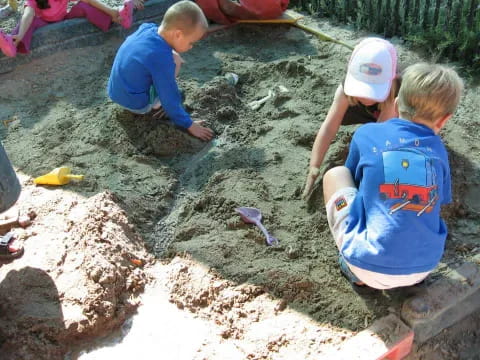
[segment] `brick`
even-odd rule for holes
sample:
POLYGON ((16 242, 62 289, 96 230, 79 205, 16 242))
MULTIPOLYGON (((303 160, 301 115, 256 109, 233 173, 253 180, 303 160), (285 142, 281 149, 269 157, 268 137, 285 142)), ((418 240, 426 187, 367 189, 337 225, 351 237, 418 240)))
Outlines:
POLYGON ((31 51, 29 55, 19 54, 14 58, 5 57, 0 51, 0 74, 14 70, 16 66, 31 62, 33 59, 47 56, 59 51, 74 48, 97 45, 101 44, 112 38, 124 38, 137 29, 143 22, 158 22, 166 11, 166 9, 178 0, 148 0, 145 4, 145 9, 141 11, 134 11, 134 23, 131 28, 127 30, 116 24, 112 24, 111 28, 107 32, 103 32, 85 19, 73 19, 51 24, 35 31, 32 41, 31 51))
POLYGON ((478 264, 472 263, 465 263, 428 287, 414 297, 406 300, 402 306, 401 317, 415 332, 415 342, 420 344, 437 334, 444 329, 454 324, 474 311, 480 308, 480 268, 478 264))
POLYGON ((339 360, 400 360, 410 353, 412 346, 414 335, 412 330, 393 313, 376 321, 369 327, 343 343, 340 348, 325 358, 339 360))

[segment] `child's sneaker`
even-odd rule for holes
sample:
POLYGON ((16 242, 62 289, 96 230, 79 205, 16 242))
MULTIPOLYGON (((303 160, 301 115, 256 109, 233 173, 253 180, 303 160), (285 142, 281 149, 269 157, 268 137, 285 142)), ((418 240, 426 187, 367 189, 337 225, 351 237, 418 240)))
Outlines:
POLYGON ((354 273, 351 271, 342 255, 340 254, 338 259, 342 275, 351 283, 358 286, 364 286, 354 273))
POLYGON ((15 57, 17 52, 17 50, 16 46, 15 46, 12 38, 11 35, 7 35, 2 31, 0 29, 0 48, 1 50, 6 56, 11 57, 15 57))
POLYGON ((133 10, 134 4, 132 0, 126 0, 123 7, 119 10, 119 14, 121 18, 121 23, 120 21, 121 26, 127 29, 131 27, 133 22, 133 10))

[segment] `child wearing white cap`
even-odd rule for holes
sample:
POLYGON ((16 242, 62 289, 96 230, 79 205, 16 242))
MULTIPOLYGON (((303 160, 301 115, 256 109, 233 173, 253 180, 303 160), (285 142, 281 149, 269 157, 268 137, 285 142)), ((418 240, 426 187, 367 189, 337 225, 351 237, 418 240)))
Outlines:
POLYGON ((323 178, 323 188, 328 224, 340 253, 339 259, 341 272, 353 283, 379 289, 386 289, 413 285, 423 280, 438 264, 443 254, 447 235, 447 228, 441 216, 441 206, 452 201, 451 178, 447 151, 438 133, 452 116, 459 102, 463 88, 463 82, 454 70, 438 64, 415 64, 406 69, 402 77, 402 83, 395 104, 399 116, 382 123, 363 124, 353 135, 345 165, 332 168, 326 172, 323 178))
POLYGON ((307 176, 305 188, 303 194, 303 199, 308 199, 312 191, 316 180, 320 174, 320 168, 325 155, 341 124, 346 125, 358 123, 377 122, 382 122, 395 116, 394 105, 394 100, 398 92, 400 81, 397 75, 397 57, 395 49, 391 43, 381 38, 367 38, 360 42, 355 48, 350 59, 344 83, 339 85, 335 93, 333 101, 328 113, 317 134, 312 150, 309 172, 307 176))

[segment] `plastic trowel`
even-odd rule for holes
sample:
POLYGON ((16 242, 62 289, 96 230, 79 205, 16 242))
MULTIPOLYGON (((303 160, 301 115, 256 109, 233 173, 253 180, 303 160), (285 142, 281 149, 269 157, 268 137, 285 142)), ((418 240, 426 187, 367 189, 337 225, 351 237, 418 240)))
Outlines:
POLYGON ((49 173, 38 177, 34 179, 34 183, 38 185, 64 185, 69 183, 71 179, 78 180, 83 180, 85 175, 77 175, 71 174, 71 171, 69 167, 60 167, 53 170, 49 173))
POLYGON ((265 236, 266 242, 269 246, 275 246, 279 245, 279 240, 274 237, 268 233, 268 232, 261 222, 262 218, 262 215, 259 209, 250 207, 240 207, 233 209, 238 213, 239 213, 241 217, 244 222, 254 224, 258 226, 265 236))

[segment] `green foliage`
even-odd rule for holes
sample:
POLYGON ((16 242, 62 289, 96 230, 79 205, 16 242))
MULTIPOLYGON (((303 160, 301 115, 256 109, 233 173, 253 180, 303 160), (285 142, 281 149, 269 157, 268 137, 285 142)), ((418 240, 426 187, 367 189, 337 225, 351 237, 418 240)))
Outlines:
POLYGON ((373 31, 385 36, 402 36, 415 47, 424 49, 436 60, 447 58, 452 60, 461 62, 475 72, 480 73, 480 6, 477 8, 478 0, 291 0, 291 5, 314 15, 333 18, 352 24, 358 29, 373 31), (349 11, 354 2, 355 11, 349 11))
POLYGON ((432 60, 437 60, 443 57, 448 51, 450 49, 454 47, 456 39, 450 33, 435 29, 430 28, 426 31, 416 31, 406 35, 405 38, 414 47, 423 49, 429 53, 434 59, 432 60))

